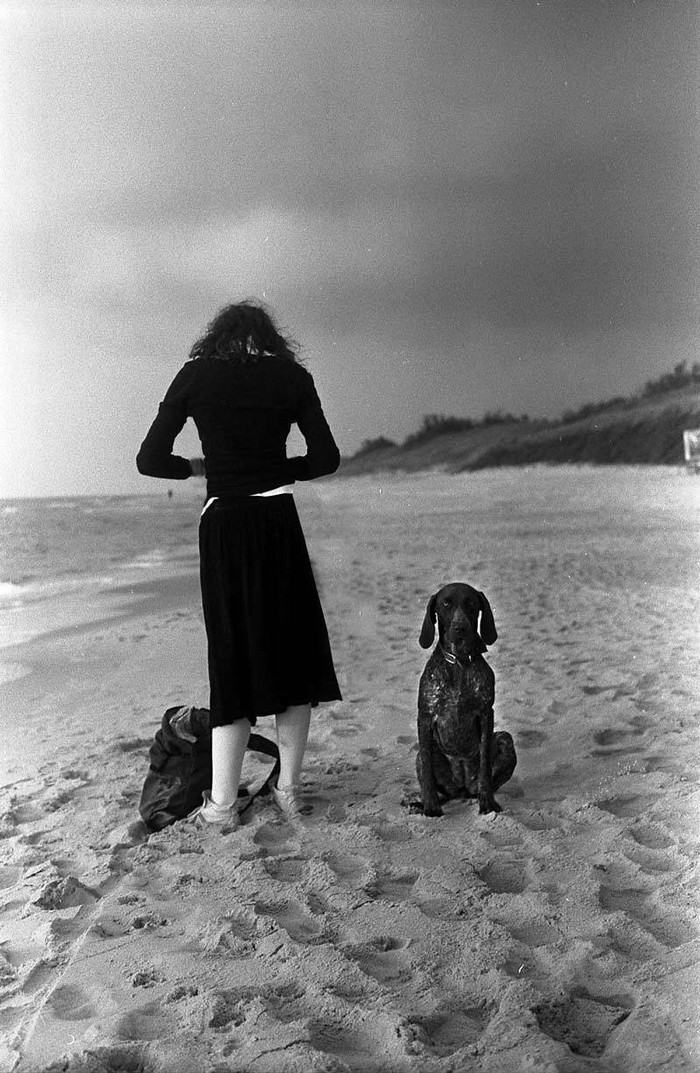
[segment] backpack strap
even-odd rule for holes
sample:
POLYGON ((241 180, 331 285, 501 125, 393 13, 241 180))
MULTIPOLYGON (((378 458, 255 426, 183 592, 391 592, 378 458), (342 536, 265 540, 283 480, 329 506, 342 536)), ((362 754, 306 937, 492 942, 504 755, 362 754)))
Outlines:
POLYGON ((276 743, 256 733, 250 733, 247 748, 274 758, 275 762, 271 770, 260 786, 246 796, 244 805, 239 801, 239 814, 244 813, 252 804, 256 798, 269 796, 273 787, 276 783, 280 768, 279 750, 276 743))

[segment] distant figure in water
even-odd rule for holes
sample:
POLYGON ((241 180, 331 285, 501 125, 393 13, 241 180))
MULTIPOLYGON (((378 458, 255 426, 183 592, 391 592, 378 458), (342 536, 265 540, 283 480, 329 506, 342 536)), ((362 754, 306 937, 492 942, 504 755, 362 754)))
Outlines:
POLYGON ((213 772, 211 794, 205 794, 197 821, 232 826, 238 822, 237 793, 248 736, 258 717, 275 714, 281 766, 274 795, 279 808, 290 817, 302 813, 299 785, 312 708, 320 702, 341 699, 322 609, 293 495, 293 484, 335 472, 339 464, 339 452, 325 417, 311 375, 297 361, 294 344, 280 333, 267 309, 255 301, 227 305, 214 318, 169 387, 138 454, 137 467, 141 474, 173 480, 206 475, 208 496, 200 519, 199 536, 201 589, 208 650, 213 772), (173 454, 173 444, 189 416, 195 421, 205 458, 186 459, 173 454), (307 444, 305 457, 286 457, 286 442, 292 423, 296 423, 307 444))
POLYGON ((168 499, 171 500, 173 496, 173 492, 172 489, 168 489, 167 496, 168 494, 168 499))

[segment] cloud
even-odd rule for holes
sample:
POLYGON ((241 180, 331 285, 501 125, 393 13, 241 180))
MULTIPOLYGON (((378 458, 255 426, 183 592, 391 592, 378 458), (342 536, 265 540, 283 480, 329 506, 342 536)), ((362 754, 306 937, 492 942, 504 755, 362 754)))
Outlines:
POLYGON ((74 414, 72 374, 94 376, 97 401, 108 383, 112 409, 137 407, 128 434, 133 440, 168 374, 218 305, 238 296, 262 294, 314 356, 347 450, 355 438, 416 423, 420 410, 470 406, 470 413, 503 405, 542 413, 571 404, 619 363, 628 387, 685 356, 694 335, 698 265, 696 85, 697 13, 688 5, 660 3, 573 4, 569 2, 373 0, 363 4, 261 1, 253 3, 35 4, 3 9, 3 62, 9 105, 4 122, 5 170, 1 242, 7 265, 3 290, 12 339, 13 398, 45 393, 38 415, 60 404, 74 414))

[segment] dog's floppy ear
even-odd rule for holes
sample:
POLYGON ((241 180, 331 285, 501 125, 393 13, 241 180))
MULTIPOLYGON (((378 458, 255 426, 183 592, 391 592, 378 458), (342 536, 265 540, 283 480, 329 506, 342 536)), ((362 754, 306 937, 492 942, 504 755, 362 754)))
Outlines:
POLYGON ((435 635, 435 605, 437 593, 433 594, 428 602, 419 638, 419 643, 421 647, 425 649, 430 648, 433 643, 435 635))
POLYGON ((497 633, 492 611, 489 603, 485 595, 481 591, 478 594, 481 605, 481 617, 479 630, 482 641, 487 645, 493 645, 497 639, 497 633))

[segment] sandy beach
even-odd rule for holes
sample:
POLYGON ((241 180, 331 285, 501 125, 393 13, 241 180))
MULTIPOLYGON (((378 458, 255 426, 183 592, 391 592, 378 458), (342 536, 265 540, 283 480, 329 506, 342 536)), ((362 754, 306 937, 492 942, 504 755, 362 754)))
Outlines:
MULTIPOLYGON (((698 728, 699 480, 678 467, 535 467, 460 474, 376 475, 296 487, 297 503, 318 577, 344 701, 315 709, 305 771, 310 816, 291 824, 267 801, 255 802, 238 831, 199 830, 184 821, 149 837, 136 812, 152 739, 167 706, 207 703, 206 655, 192 526, 177 558, 144 560, 93 589, 77 587, 4 619, 0 700, 3 745, 0 881, 3 917, 0 939, 0 1070, 149 1073, 348 1073, 521 1073, 623 1073, 700 1070, 700 994, 698 728), (440 820, 412 815, 400 803, 415 788, 416 691, 425 659, 417 638, 428 598, 443 582, 467 580, 488 594, 500 637, 487 656, 496 674, 496 727, 513 733, 518 753, 516 776, 497 795, 504 812, 481 817, 474 802, 451 803, 440 820)), ((196 521, 197 493, 179 491, 196 521)), ((255 778, 265 767, 251 757, 243 777, 255 778)), ((260 720, 257 730, 272 737, 272 720, 260 720)))

